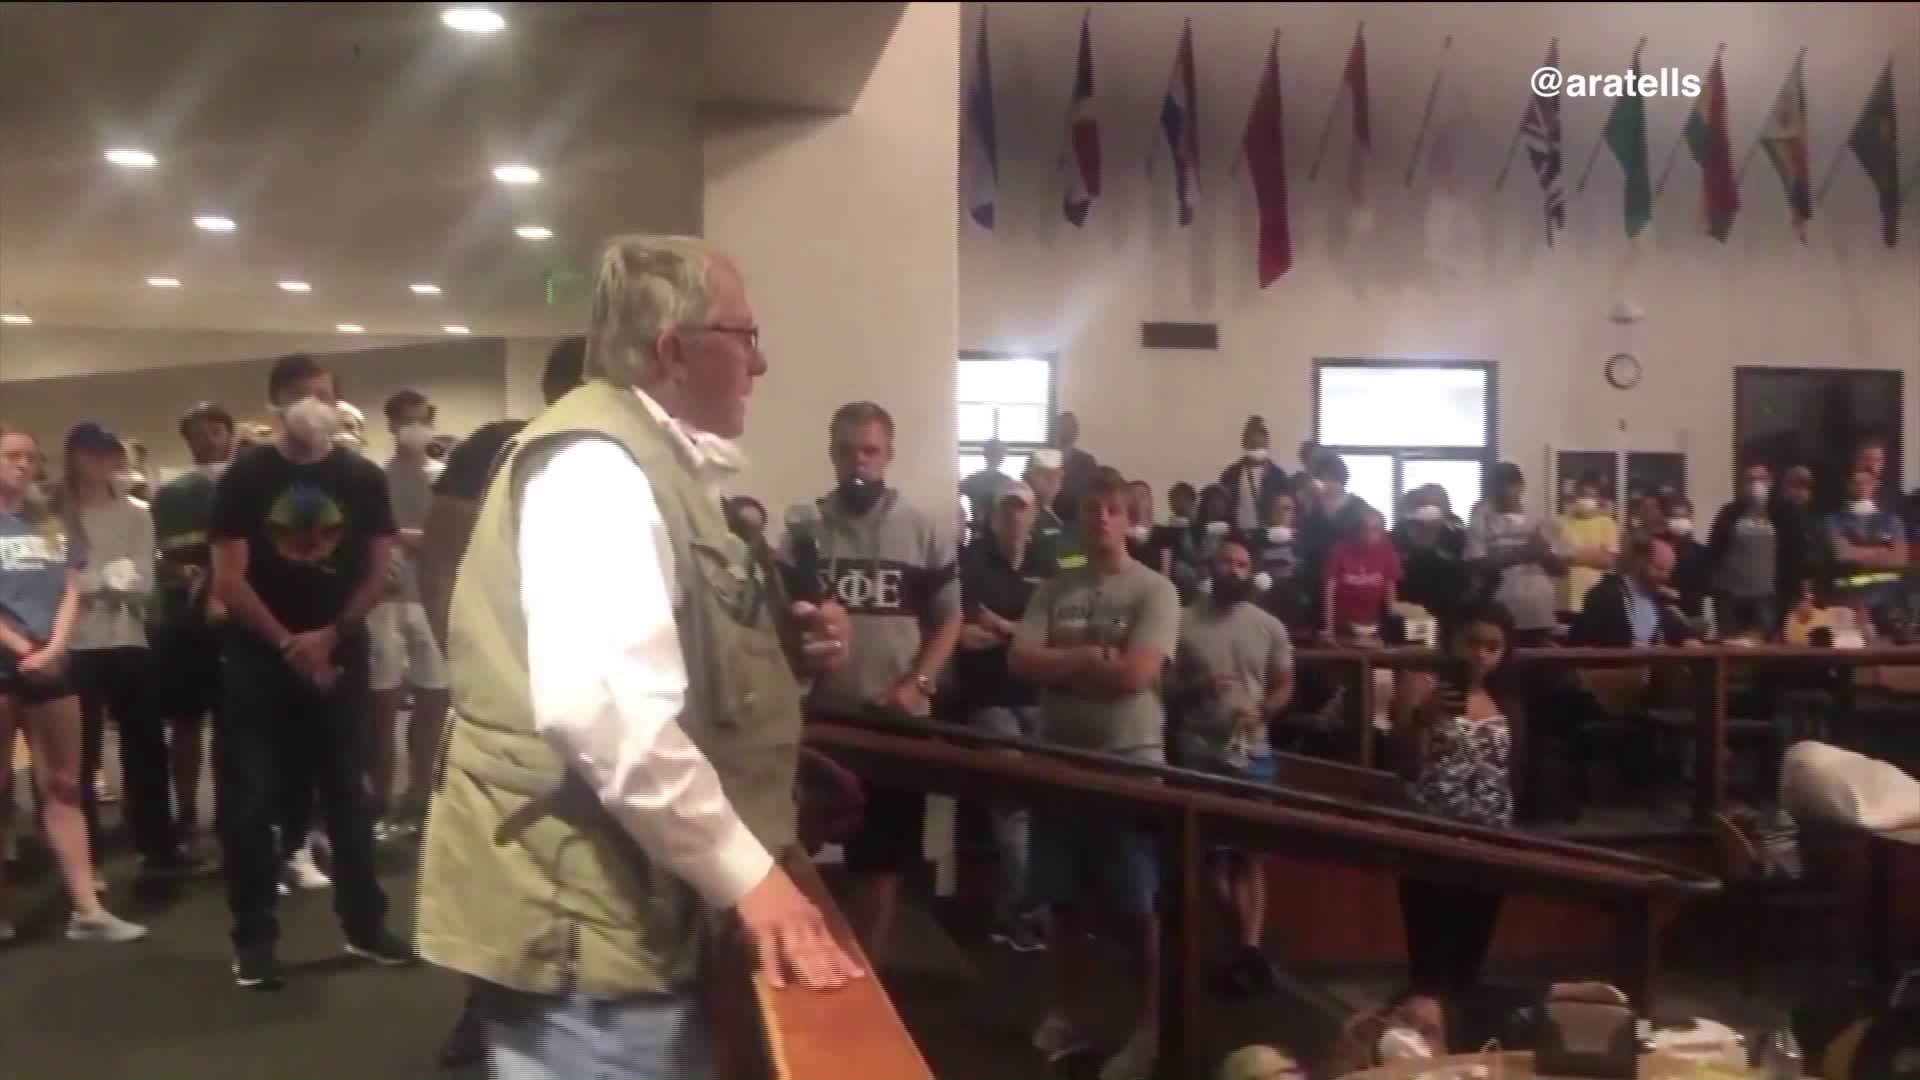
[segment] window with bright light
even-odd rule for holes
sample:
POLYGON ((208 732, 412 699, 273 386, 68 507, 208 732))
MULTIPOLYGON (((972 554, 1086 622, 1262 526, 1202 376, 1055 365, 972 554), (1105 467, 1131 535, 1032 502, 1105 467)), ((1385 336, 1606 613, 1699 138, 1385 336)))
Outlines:
POLYGON ((1446 491, 1454 513, 1465 518, 1482 496, 1483 479, 1497 453, 1490 422, 1495 413, 1495 369, 1492 363, 1337 360, 1319 360, 1315 366, 1316 441, 1345 460, 1350 475, 1349 490, 1380 510, 1391 525, 1407 492, 1432 484, 1446 491))
POLYGON ((956 392, 959 475, 963 478, 985 468, 985 444, 997 438, 1007 452, 1000 471, 1017 478, 1023 475, 1028 455, 1046 444, 1053 400, 1054 365, 1051 358, 1042 357, 965 354, 958 359, 956 392))

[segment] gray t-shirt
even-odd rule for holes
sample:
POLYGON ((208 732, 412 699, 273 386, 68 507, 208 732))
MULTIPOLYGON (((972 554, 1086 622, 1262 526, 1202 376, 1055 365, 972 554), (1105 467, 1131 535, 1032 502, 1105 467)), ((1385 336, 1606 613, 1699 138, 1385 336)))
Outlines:
POLYGON ((1730 596, 1746 599, 1772 596, 1776 591, 1777 542, 1776 529, 1769 513, 1763 508, 1756 511, 1743 512, 1733 520, 1722 562, 1716 576, 1715 586, 1730 596))
POLYGON ((1556 587, 1539 559, 1549 554, 1565 556, 1565 545, 1556 522, 1524 512, 1510 513, 1495 510, 1489 502, 1475 507, 1469 523, 1465 555, 1469 561, 1489 561, 1502 568, 1494 597, 1512 616, 1516 630, 1547 630, 1557 625, 1556 587))
POLYGON ((795 544, 810 541, 816 545, 820 592, 847 608, 851 626, 850 652, 845 665, 817 682, 812 691, 812 704, 823 711, 858 712, 878 703, 909 672, 923 645, 924 630, 958 613, 960 605, 958 570, 951 526, 942 528, 935 518, 888 491, 874 508, 861 515, 850 514, 835 497, 817 501, 813 524, 803 529, 790 526, 781 546, 780 559, 788 569, 797 564, 795 544))
MULTIPOLYGON (((429 458, 417 463, 394 457, 386 465, 389 492, 396 526, 404 530, 424 529, 430 511, 433 486, 444 469, 443 463, 429 458)), ((389 593, 389 597, 412 602, 420 602, 416 563, 402 551, 394 558, 389 593)))
MULTIPOLYGON (((0 511, 0 615, 37 645, 46 643, 51 636, 54 619, 64 594, 69 555, 66 544, 57 538, 49 539, 39 525, 18 514, 0 511)), ((85 565, 83 556, 76 549, 71 556, 75 566, 85 565)))
MULTIPOLYGON (((1018 626, 1014 643, 1053 648, 1099 645, 1117 648, 1148 647, 1170 661, 1176 652, 1180 631, 1180 601, 1172 581, 1130 558, 1114 571, 1103 573, 1090 566, 1068 569, 1045 581, 1036 592, 1018 626)), ((1038 737, 1067 747, 1121 754, 1149 761, 1164 760, 1164 711, 1157 686, 1120 699, 1089 699, 1049 688, 1042 692, 1038 737)))
MULTIPOLYGON (((1224 610, 1204 598, 1184 611, 1175 669, 1188 685, 1212 685, 1217 678, 1232 678, 1232 686, 1217 689, 1186 717, 1185 731, 1216 753, 1224 751, 1233 732, 1233 716, 1246 709, 1260 717, 1273 673, 1292 671, 1294 651, 1282 621, 1248 601, 1224 610)), ((1256 724, 1247 750, 1254 757, 1271 755, 1266 723, 1256 724)))

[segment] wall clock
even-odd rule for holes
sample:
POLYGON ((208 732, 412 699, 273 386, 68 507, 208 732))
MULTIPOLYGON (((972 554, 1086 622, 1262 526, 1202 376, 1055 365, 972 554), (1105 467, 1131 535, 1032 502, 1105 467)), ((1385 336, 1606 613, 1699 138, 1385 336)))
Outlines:
POLYGON ((1640 362, 1634 355, 1622 352, 1609 357, 1604 366, 1604 374, 1609 385, 1618 390, 1629 390, 1637 387, 1642 377, 1642 368, 1640 362))

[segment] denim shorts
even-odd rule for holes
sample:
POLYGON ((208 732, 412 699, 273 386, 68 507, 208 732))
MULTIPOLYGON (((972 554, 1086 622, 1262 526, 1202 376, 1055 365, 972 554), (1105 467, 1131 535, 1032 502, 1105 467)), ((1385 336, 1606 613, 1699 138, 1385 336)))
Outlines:
POLYGON ((1153 836, 1136 830, 1120 828, 1100 818, 1053 811, 1034 811, 1031 823, 1026 890, 1027 906, 1076 907, 1126 917, 1142 918, 1154 912, 1157 897, 1159 865, 1153 836))

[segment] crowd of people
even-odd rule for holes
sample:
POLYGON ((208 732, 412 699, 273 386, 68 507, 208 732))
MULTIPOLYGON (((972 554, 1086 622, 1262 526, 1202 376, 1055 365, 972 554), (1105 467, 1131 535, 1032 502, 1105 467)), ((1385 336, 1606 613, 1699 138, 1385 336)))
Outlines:
MULTIPOLYGON (((1644 647, 1704 635, 1779 635, 1796 608, 1829 603, 1855 610, 1866 633, 1911 633, 1910 532, 1885 498, 1885 445, 1861 443, 1845 507, 1815 508, 1809 471, 1755 463, 1700 540, 1684 494, 1649 494, 1616 516, 1597 480, 1580 480, 1561 514, 1540 513, 1517 466, 1500 464, 1463 518, 1438 486, 1408 492, 1392 521, 1353 492, 1340 455, 1304 443, 1295 474, 1274 460, 1265 422, 1247 420, 1240 457, 1204 488, 1173 484, 1164 503, 1083 448, 1071 412, 1015 478, 992 446, 985 471, 962 479, 959 525, 887 483, 897 436, 890 412, 872 401, 846 404, 826 424, 835 487, 773 522, 756 499, 720 496, 740 469, 747 396, 768 364, 737 267, 692 241, 627 238, 605 256, 588 334, 557 347, 547 366, 545 413, 446 440, 423 393, 400 391, 383 408, 396 450, 383 466, 364 457, 364 421, 325 362, 300 354, 275 363, 266 388, 277 421, 264 431, 204 402, 178 423, 193 469, 151 485, 135 448, 95 423, 76 424, 53 455, 21 429, 0 426, 0 747, 25 731, 44 825, 70 899, 69 938, 126 942, 146 933, 103 906, 94 787, 106 717, 118 730, 127 828, 148 884, 201 869, 199 767, 211 718, 216 825, 238 986, 279 986, 277 898, 286 888, 331 888, 348 951, 378 964, 413 964, 415 946, 392 935, 374 856, 379 840, 425 833, 418 946, 428 959, 475 980, 451 1060, 485 1047, 515 1080, 589 1074, 636 1051, 632 1021, 657 1032, 697 1028, 685 988, 707 909, 731 911, 780 975, 823 987, 861 975, 787 875, 801 711, 960 721, 997 734, 1259 782, 1274 779, 1274 721, 1332 683, 1295 668, 1300 648, 1403 640, 1426 617, 1452 664, 1397 681, 1389 750, 1417 808, 1472 824, 1510 828, 1528 811, 1510 716, 1538 691, 1511 678, 1511 650, 1557 643, 1644 647), (657 995, 619 1018, 587 1005, 638 990, 657 995)), ((976 820, 1002 871, 993 937, 1011 949, 1048 952, 1055 979, 1033 1043, 1052 1059, 1086 1050, 1094 927, 1122 925, 1141 966, 1140 1014, 1103 1080, 1144 1079, 1157 1056, 1157 855, 1151 838, 1084 815, 984 806, 976 820)), ((923 862, 926 792, 874 782, 844 840, 850 920, 868 957, 884 961, 902 879, 923 862)), ((1411 879, 1402 886, 1414 1014, 1473 988, 1501 905, 1497 895, 1411 879)), ((1224 993, 1258 994, 1274 981, 1262 949, 1267 887, 1259 860, 1220 851, 1216 886, 1237 943, 1216 972, 1224 993)), ((652 1040, 647 1074, 697 1075, 700 1054, 679 1035, 652 1040)))

